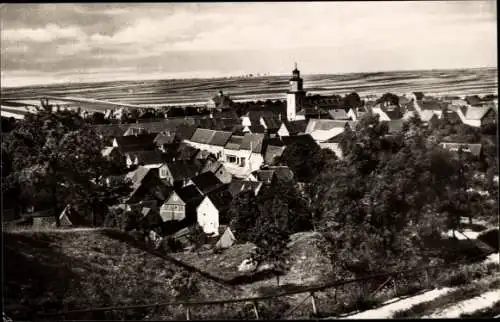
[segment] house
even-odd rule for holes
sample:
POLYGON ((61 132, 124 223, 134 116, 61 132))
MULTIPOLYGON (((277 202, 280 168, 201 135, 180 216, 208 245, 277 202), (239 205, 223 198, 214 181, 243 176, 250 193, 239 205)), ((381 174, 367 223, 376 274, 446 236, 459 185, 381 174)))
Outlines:
POLYGON ((287 136, 304 134, 307 126, 308 122, 304 120, 300 120, 298 121, 287 121, 283 122, 278 130, 277 134, 280 136, 287 136))
POLYGON ((207 172, 209 171, 213 173, 221 182, 225 184, 229 183, 232 179, 232 175, 227 170, 221 162, 212 158, 208 157, 210 158, 207 158, 204 165, 201 170, 201 173, 207 172))
POLYGON ((479 107, 467 106, 463 106, 456 109, 458 115, 463 123, 475 127, 480 127, 487 124, 495 124, 497 120, 496 112, 490 107, 479 107))
POLYGON ((350 127, 350 125, 347 121, 343 121, 324 119, 310 119, 306 128, 305 132, 311 136, 315 141, 319 142, 323 142, 328 140, 344 132, 347 127, 350 127))
POLYGON ((149 151, 139 151, 127 152, 125 153, 126 163, 127 167, 131 167, 136 165, 140 165, 151 168, 157 168, 161 166, 164 161, 161 153, 155 150, 149 151))
POLYGON ((165 153, 167 152, 169 146, 170 146, 174 143, 175 139, 175 135, 176 134, 168 132, 170 133, 160 133, 155 137, 154 141, 153 141, 156 147, 157 148, 161 151, 165 153))
POLYGON ((227 212, 231 203, 232 199, 232 194, 227 190, 227 186, 226 188, 213 191, 204 197, 203 201, 198 205, 197 210, 197 222, 203 229, 206 234, 217 235, 219 234, 219 223, 221 214, 227 212))
POLYGON ((340 145, 342 138, 346 134, 342 133, 330 139, 325 142, 321 142, 317 144, 323 149, 328 149, 334 152, 339 159, 343 159, 344 155, 340 145))
POLYGON ((229 185, 228 190, 231 194, 233 198, 237 197, 239 193, 246 191, 251 191, 256 195, 258 195, 263 184, 263 183, 255 180, 253 181, 237 179, 233 179, 229 185))
POLYGON ((112 144, 112 140, 117 137, 120 137, 124 135, 128 128, 128 124, 96 124, 98 125, 93 125, 92 127, 101 139, 105 139, 110 144, 112 144))
POLYGON ((191 146, 201 150, 205 150, 217 156, 217 158, 220 158, 224 149, 224 147, 231 137, 233 132, 222 131, 218 131, 200 128, 198 128, 190 139, 183 141, 191 146))
POLYGON ((279 127, 278 123, 281 123, 281 117, 282 119, 281 113, 276 114, 272 111, 268 110, 250 110, 244 115, 240 117, 242 127, 243 126, 262 125, 267 129, 268 127, 273 128, 279 127))
POLYGON ((173 118, 159 121, 155 121, 139 122, 130 124, 126 131, 123 135, 126 136, 133 135, 148 134, 171 133, 175 133, 177 128, 181 125, 190 121, 185 119, 177 119, 173 118))
POLYGON ((328 111, 329 114, 331 119, 336 120, 352 120, 350 115, 343 109, 341 108, 337 109, 332 109, 328 111))
POLYGON ((229 96, 225 95, 221 89, 219 92, 208 101, 207 106, 210 109, 218 109, 222 110, 223 109, 230 109, 233 103, 229 96))
POLYGON ((379 115, 379 120, 382 121, 388 121, 393 120, 400 119, 404 116, 399 105, 384 105, 381 103, 372 108, 372 113, 378 115, 379 115))
POLYGON ((157 171, 140 165, 136 170, 130 172, 125 175, 125 180, 130 180, 132 190, 128 196, 124 199, 126 204, 136 204, 142 201, 149 200, 153 200, 164 201, 167 196, 169 195, 172 188, 166 185, 159 177, 157 171))
POLYGON ((186 225, 193 224, 196 220, 196 210, 198 206, 202 201, 204 197, 194 185, 189 185, 180 189, 174 190, 160 208, 160 216, 163 222, 175 221, 184 223, 186 225))
POLYGON ((118 148, 121 152, 134 151, 141 151, 152 150, 155 148, 154 141, 156 134, 145 134, 143 135, 134 135, 118 137, 114 138, 112 146, 118 148))
POLYGON ((252 173, 247 179, 253 181, 257 181, 261 182, 265 184, 273 184, 274 180, 278 180, 286 182, 292 181, 294 177, 293 171, 286 166, 266 166, 259 170, 252 173))
POLYGON ((268 132, 265 126, 260 124, 255 124, 257 125, 244 126, 242 129, 242 133, 259 133, 264 134, 268 132))
POLYGON ((180 161, 164 162, 158 169, 159 178, 163 180, 167 185, 174 187, 182 187, 186 185, 189 181, 192 178, 199 174, 201 169, 201 163, 196 160, 189 161, 181 160, 180 161))
POLYGON ((463 152, 468 153, 476 157, 480 157, 482 152, 482 146, 481 144, 459 143, 447 142, 443 142, 439 145, 443 148, 453 152, 458 152, 461 148, 463 152))
POLYGON ((245 133, 244 136, 237 136, 233 135, 227 143, 224 148, 221 160, 229 173, 235 176, 242 177, 246 176, 251 172, 260 168, 260 167, 264 162, 263 152, 264 154, 264 147, 263 147, 265 135, 263 134, 249 133, 245 133))
POLYGON ((214 246, 214 248, 219 249, 225 249, 230 247, 234 245, 236 241, 236 239, 232 231, 229 226, 221 225, 219 227, 219 233, 220 237, 214 246))
POLYGON ((216 189, 222 187, 220 186, 225 185, 216 177, 214 173, 213 173, 209 171, 202 173, 192 178, 188 183, 188 185, 191 184, 195 185, 197 187, 201 194, 205 195, 216 189))
POLYGON ((274 165, 281 156, 285 150, 286 146, 282 140, 277 138, 275 139, 271 139, 266 141, 266 151, 264 157, 264 164, 269 165, 274 165))

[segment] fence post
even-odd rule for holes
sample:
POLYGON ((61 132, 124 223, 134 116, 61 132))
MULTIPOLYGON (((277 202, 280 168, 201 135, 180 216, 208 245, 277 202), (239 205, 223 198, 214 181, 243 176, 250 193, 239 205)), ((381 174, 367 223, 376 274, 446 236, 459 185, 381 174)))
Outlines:
POLYGON ((314 292, 312 292, 310 293, 311 299, 311 301, 313 313, 314 316, 317 316, 317 310, 315 298, 314 292))
POLYGON ((257 302, 255 301, 253 302, 252 302, 254 314, 255 314, 256 320, 259 320, 259 316, 257 306, 257 302))
POLYGON ((186 320, 190 320, 191 315, 190 312, 190 308, 188 305, 186 308, 186 320))
POLYGON ((429 274, 428 271, 430 269, 426 268, 425 271, 425 276, 426 288, 429 288, 430 284, 429 274))
POLYGON ((395 274, 395 276, 393 276, 393 282, 394 296, 396 296, 398 294, 397 281, 396 282, 398 275, 399 274, 395 274))

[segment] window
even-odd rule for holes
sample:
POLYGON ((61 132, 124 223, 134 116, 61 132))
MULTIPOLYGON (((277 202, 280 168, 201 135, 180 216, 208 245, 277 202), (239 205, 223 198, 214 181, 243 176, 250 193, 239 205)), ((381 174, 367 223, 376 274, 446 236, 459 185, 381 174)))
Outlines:
POLYGON ((167 171, 166 167, 161 167, 160 170, 160 178, 166 178, 167 176, 167 171))
POLYGON ((240 161, 240 166, 243 167, 245 166, 245 158, 241 158, 240 161))
POLYGON ((232 163, 237 163, 237 158, 234 156, 228 155, 227 158, 227 162, 232 163))

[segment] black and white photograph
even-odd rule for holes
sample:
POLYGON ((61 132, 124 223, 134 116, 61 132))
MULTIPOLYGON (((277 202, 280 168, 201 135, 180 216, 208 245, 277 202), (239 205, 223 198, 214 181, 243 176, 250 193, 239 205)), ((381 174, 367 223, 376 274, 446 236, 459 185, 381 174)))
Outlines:
POLYGON ((191 320, 399 319, 500 318, 497 1, 493 0, 435 1, 363 1, 68 3, 0 3, 0 62, 2 277, 2 321, 123 320, 143 321, 191 320))

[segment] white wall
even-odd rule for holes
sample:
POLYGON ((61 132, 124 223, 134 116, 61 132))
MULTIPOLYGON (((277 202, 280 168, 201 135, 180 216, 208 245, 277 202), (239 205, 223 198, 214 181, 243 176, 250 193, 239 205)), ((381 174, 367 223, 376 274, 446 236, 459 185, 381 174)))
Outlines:
POLYGON ((208 234, 218 234, 219 224, 219 212, 207 196, 206 196, 197 208, 197 220, 198 224, 202 227, 204 232, 208 234))
POLYGON ((287 120, 291 121, 296 120, 296 108, 297 110, 296 94, 291 93, 287 93, 287 120))

